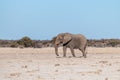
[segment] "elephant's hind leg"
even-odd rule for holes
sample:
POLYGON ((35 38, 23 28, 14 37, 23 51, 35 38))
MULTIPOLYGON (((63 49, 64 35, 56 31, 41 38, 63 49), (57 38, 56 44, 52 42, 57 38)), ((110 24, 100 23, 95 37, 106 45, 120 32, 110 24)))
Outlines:
POLYGON ((84 48, 79 48, 80 52, 81 51, 84 58, 87 58, 84 48))

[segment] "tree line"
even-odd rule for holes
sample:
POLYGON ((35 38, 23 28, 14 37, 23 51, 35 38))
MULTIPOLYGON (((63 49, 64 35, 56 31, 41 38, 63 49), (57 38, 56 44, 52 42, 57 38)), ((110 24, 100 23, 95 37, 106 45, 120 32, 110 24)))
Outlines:
MULTIPOLYGON (((55 38, 57 37, 53 37, 52 40, 33 40, 30 38, 26 36, 18 40, 1 40, 0 38, 0 47, 11 47, 15 48, 19 47, 20 48, 29 47, 38 48, 49 47, 53 47, 53 43, 55 42, 55 38)), ((88 42, 88 46, 93 47, 120 47, 120 39, 102 39, 98 40, 94 39, 89 39, 88 42)))

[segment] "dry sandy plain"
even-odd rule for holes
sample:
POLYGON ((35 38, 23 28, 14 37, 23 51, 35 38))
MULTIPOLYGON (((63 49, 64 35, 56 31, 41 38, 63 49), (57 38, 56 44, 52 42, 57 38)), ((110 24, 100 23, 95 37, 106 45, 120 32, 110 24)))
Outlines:
POLYGON ((76 50, 75 52, 77 57, 76 58, 72 57, 70 52, 68 48, 67 55, 66 59, 62 57, 62 48, 59 48, 59 52, 61 57, 56 57, 56 55, 54 53, 54 48, 26 48, 22 49, 16 48, 0 48, 0 80, 120 80, 120 48, 93 48, 89 47, 87 50, 88 54, 87 53, 87 58, 79 57, 82 55, 79 50, 76 50))

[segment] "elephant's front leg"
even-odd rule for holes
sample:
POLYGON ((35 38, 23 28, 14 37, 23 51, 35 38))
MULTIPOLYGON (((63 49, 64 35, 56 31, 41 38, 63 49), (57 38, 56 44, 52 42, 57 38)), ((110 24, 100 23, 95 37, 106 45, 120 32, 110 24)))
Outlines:
POLYGON ((66 53, 67 47, 65 46, 63 46, 63 57, 66 57, 66 53))
POLYGON ((76 58, 73 47, 70 47, 71 52, 74 58, 75 56, 76 58))
POLYGON ((59 56, 58 51, 58 46, 54 46, 56 55, 59 56))

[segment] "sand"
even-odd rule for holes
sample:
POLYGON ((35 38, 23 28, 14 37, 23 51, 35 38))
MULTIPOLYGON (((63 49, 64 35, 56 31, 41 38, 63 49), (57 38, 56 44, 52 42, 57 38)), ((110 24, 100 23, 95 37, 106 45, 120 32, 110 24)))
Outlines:
POLYGON ((65 58, 62 57, 62 48, 59 48, 59 51, 60 57, 56 57, 55 53, 54 52, 54 48, 26 48, 22 49, 18 48, 0 48, 0 80, 120 80, 120 48, 94 48, 91 47, 87 48, 87 58, 83 58, 81 53, 79 50, 75 50, 76 56, 78 57, 72 57, 69 48, 67 52, 67 57, 65 58))

